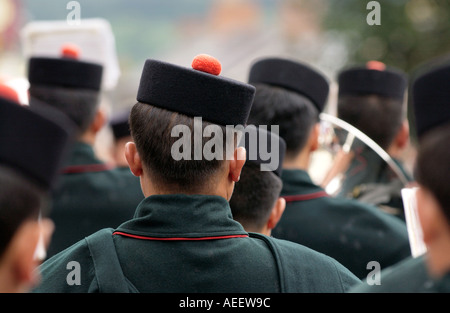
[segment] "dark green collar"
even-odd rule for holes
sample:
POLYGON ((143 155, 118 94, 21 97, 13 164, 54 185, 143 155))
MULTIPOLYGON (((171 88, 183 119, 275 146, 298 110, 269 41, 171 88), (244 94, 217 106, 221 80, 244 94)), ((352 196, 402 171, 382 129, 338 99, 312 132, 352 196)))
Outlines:
POLYGON ((174 194, 176 195, 157 195, 148 197, 141 202, 136 210, 135 217, 131 220, 119 226, 115 231, 133 235, 153 238, 207 238, 223 236, 237 235, 248 236, 241 224, 233 220, 231 210, 228 202, 222 197, 218 196, 174 194))
POLYGON ((283 186, 282 190, 281 195, 285 196, 286 195, 299 195, 315 193, 325 191, 321 187, 316 185, 312 180, 310 176, 306 171, 297 169, 293 170, 287 169, 283 169, 281 177, 283 182, 283 186))
POLYGON ((90 145, 79 141, 75 143, 74 143, 70 157, 67 165, 80 165, 99 164, 104 163, 98 159, 95 155, 93 147, 90 145))

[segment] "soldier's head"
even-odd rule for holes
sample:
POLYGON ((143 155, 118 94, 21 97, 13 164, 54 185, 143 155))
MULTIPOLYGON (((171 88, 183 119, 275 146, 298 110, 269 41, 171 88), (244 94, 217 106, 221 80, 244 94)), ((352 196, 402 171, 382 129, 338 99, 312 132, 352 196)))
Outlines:
POLYGON ((303 151, 311 152, 318 148, 318 129, 319 115, 324 108, 328 97, 329 86, 325 77, 316 70, 304 64, 285 59, 273 58, 266 58, 257 61, 251 66, 249 77, 249 83, 255 86, 256 90, 255 98, 249 118, 249 124, 256 125, 279 125, 279 135, 286 143, 286 161, 290 161, 296 158, 303 151))
POLYGON ((352 125, 367 135, 386 151, 391 150, 395 155, 406 146, 409 141, 409 125, 407 120, 405 94, 407 86, 407 76, 402 72, 398 70, 386 69, 383 63, 376 62, 370 62, 364 67, 352 67, 341 71, 338 76, 339 91, 337 109, 338 117, 352 125))
POLYGON ((44 243, 48 243, 52 230, 52 223, 47 217, 49 207, 47 203, 51 190, 56 183, 57 177, 71 139, 71 122, 65 116, 58 112, 42 112, 0 99, 0 283, 0 292, 21 292, 26 291, 36 282, 35 267, 42 261, 36 253, 43 250, 38 250, 38 241, 41 235, 44 243))
POLYGON ((90 130, 97 132, 102 128, 106 121, 105 113, 100 109, 100 100, 103 66, 99 64, 81 61, 71 53, 67 53, 67 50, 63 50, 63 54, 61 58, 40 57, 31 57, 28 64, 28 79, 30 84, 29 91, 29 102, 30 106, 50 106, 58 109, 63 112, 74 122, 78 129, 79 137, 90 130))
POLYGON ((450 172, 450 148, 448 144, 450 139, 450 122, 448 125, 439 127, 427 134, 419 148, 416 163, 415 173, 416 181, 425 189, 432 193, 443 212, 446 222, 450 227, 450 184, 448 184, 450 172))
POLYGON ((450 76, 450 65, 444 65, 428 71, 416 79, 413 85, 413 100, 416 116, 416 122, 419 141, 418 153, 415 166, 415 178, 420 187, 417 192, 417 202, 420 221, 423 233, 423 238, 427 247, 428 255, 427 261, 432 275, 441 276, 450 270, 450 260, 447 255, 450 250, 450 161, 450 90, 449 86, 450 76))
POLYGON ((247 152, 246 163, 242 170, 240 180, 236 185, 230 201, 230 205, 234 219, 241 223, 246 231, 251 232, 257 232, 270 236, 272 229, 276 226, 284 211, 286 203, 284 199, 280 197, 282 186, 282 181, 280 177, 286 148, 285 141, 274 133, 249 125, 248 129, 241 141, 240 145, 245 147, 247 152), (261 158, 260 156, 270 152, 273 156, 276 152, 278 162, 269 167, 267 162, 267 158, 261 158), (256 153, 252 153, 251 149, 256 149, 256 153))
POLYGON ((46 209, 47 194, 45 189, 33 183, 24 175, 8 166, 0 165, 0 228, 0 259, 2 258, 15 233, 23 222, 29 220, 37 220, 41 209, 46 209))
POLYGON ((249 85, 196 69, 191 69, 155 60, 147 60, 144 67, 137 97, 138 103, 132 108, 130 116, 130 128, 134 142, 126 145, 126 157, 131 170, 136 176, 140 176, 144 194, 149 190, 153 193, 186 193, 190 194, 226 192, 225 198, 229 200, 235 182, 239 180, 240 171, 245 161, 245 149, 237 147, 238 141, 237 132, 234 126, 244 126, 247 122, 248 115, 254 95, 254 88, 249 85))
POLYGON ((423 233, 423 238, 429 254, 429 262, 431 271, 435 276, 440 276, 450 270, 450 260, 446 256, 450 250, 450 186, 449 182, 450 168, 450 123, 445 127, 441 127, 431 131, 423 138, 419 148, 416 161, 415 178, 419 185, 417 193, 417 202, 420 221, 423 233))

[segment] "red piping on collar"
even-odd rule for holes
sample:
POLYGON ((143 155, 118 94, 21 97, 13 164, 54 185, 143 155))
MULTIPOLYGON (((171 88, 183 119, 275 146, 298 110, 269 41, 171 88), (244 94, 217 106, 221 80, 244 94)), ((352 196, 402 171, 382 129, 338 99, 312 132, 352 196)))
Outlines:
POLYGON ((74 174, 92 172, 98 172, 107 171, 115 168, 114 167, 114 166, 110 164, 88 164, 86 165, 77 165, 65 167, 62 171, 62 174, 74 174))
POLYGON ((308 194, 301 195, 283 196, 287 203, 301 201, 311 200, 319 198, 328 197, 329 197, 329 193, 328 195, 325 191, 319 191, 319 192, 308 194))
POLYGON ((115 235, 119 235, 133 238, 138 239, 148 240, 163 241, 192 241, 213 240, 225 239, 234 238, 240 238, 249 237, 247 234, 243 235, 227 235, 221 236, 199 237, 169 237, 167 238, 142 236, 130 234, 122 232, 117 231, 112 234, 115 235))

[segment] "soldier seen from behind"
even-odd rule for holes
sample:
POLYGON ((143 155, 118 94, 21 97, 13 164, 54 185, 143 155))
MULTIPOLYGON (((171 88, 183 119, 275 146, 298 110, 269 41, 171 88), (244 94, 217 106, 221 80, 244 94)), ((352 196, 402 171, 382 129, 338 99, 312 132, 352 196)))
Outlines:
POLYGON ((67 154, 72 138, 73 131, 70 120, 58 112, 46 111, 44 115, 40 110, 36 111, 0 97, 0 292, 5 293, 27 292, 39 283, 40 276, 36 269, 45 257, 45 251, 50 241, 54 227, 53 222, 48 218, 49 212, 50 193, 55 186, 59 177, 59 171, 67 154))
POLYGON ((344 174, 343 184, 339 192, 339 196, 357 199, 366 203, 373 204, 405 221, 401 190, 413 180, 402 160, 403 155, 409 144, 409 123, 407 118, 406 93, 408 81, 407 74, 399 70, 386 67, 383 63, 373 61, 364 66, 357 66, 344 69, 338 74, 338 82, 339 88, 337 109, 338 117, 360 130, 382 148, 391 157, 402 178, 389 165, 384 159, 368 146, 356 139, 351 150, 349 165, 344 174))
POLYGON ((195 293, 326 292, 344 292, 360 281, 347 269, 333 259, 303 246, 258 234, 249 234, 232 216, 229 202, 246 160, 246 149, 238 146, 241 129, 247 122, 255 91, 253 86, 221 76, 221 64, 211 56, 201 55, 193 59, 193 69, 153 59, 145 61, 137 96, 138 103, 131 109, 130 126, 134 141, 126 145, 126 157, 132 172, 139 177, 145 198, 137 207, 135 216, 114 229, 106 228, 80 241, 43 263, 41 267, 42 282, 35 292, 98 292, 195 293), (67 285, 67 263, 71 261, 79 262, 81 270, 80 284, 67 285))
POLYGON ((230 200, 230 205, 234 219, 241 223, 246 231, 260 233, 270 236, 272 229, 274 229, 281 217, 285 209, 286 204, 285 199, 279 196, 282 188, 281 174, 286 146, 284 140, 274 133, 261 128, 251 125, 246 128, 240 144, 246 148, 246 163, 242 169, 240 179, 234 189, 233 194, 230 200))
POLYGON ((418 184, 415 194, 421 235, 426 246, 426 250, 423 254, 405 259, 404 261, 381 272, 382 281, 380 285, 371 286, 363 283, 350 291, 356 293, 385 293, 389 292, 414 293, 450 293, 450 190, 449 186, 450 168, 450 83, 450 64, 437 64, 434 60, 428 64, 420 66, 418 74, 412 86, 413 103, 415 116, 418 141, 418 153, 415 164, 414 177, 418 184))
POLYGON ((103 65, 83 61, 73 52, 73 48, 69 49, 63 49, 62 57, 31 57, 28 64, 28 77, 30 84, 29 92, 30 98, 29 102, 31 107, 44 107, 49 106, 57 109, 66 114, 77 125, 77 137, 68 160, 62 170, 63 175, 60 183, 53 194, 52 201, 53 208, 50 216, 55 224, 55 231, 48 255, 53 255, 81 239, 104 227, 115 227, 133 216, 135 208, 140 201, 144 198, 137 178, 132 175, 130 171, 121 171, 102 161, 95 155, 94 148, 96 136, 106 123, 106 115, 100 107, 103 65))
POLYGON ((393 216, 380 211, 377 207, 354 200, 331 197, 325 190, 313 182, 308 172, 311 155, 318 148, 319 124, 319 114, 325 107, 329 89, 328 81, 322 73, 306 64, 287 59, 270 57, 256 60, 250 69, 249 82, 256 87, 255 99, 249 118, 249 124, 257 125, 279 125, 279 135, 286 143, 286 150, 281 177, 283 184, 281 195, 286 201, 286 208, 278 224, 272 232, 274 237, 299 243, 330 256, 336 259, 360 278, 365 278, 368 273, 367 266, 368 262, 375 261, 383 268, 398 262, 411 254, 406 226, 404 222, 393 216))

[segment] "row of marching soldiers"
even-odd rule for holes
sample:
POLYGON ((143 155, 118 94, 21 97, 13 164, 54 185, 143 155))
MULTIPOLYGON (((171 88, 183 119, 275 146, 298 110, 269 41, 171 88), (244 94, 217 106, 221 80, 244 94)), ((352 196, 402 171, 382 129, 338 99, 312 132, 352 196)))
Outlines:
MULTIPOLYGON (((188 293, 217 292, 221 293, 382 292, 449 292, 450 254, 450 87, 450 66, 445 64, 428 65, 411 81, 405 73, 377 62, 344 69, 339 74, 338 116, 365 133, 390 155, 417 190, 417 203, 426 254, 412 256, 399 185, 388 168, 373 152, 360 146, 352 149, 344 186, 340 195, 330 195, 309 176, 311 156, 319 147, 319 115, 323 112, 330 90, 328 78, 311 65, 283 58, 270 57, 254 60, 246 83, 220 76, 220 63, 208 55, 199 55, 190 68, 149 58, 143 66, 136 102, 116 129, 126 166, 110 166, 95 155, 93 146, 97 135, 107 121, 99 106, 103 66, 78 59, 69 53, 57 58, 32 57, 28 61, 29 105, 21 105, 5 98, 0 99, 0 292, 151 292, 188 293), (233 153, 225 158, 174 160, 172 148, 179 138, 172 134, 173 126, 182 125, 194 133, 194 117, 202 117, 201 131, 215 125, 226 134, 226 126, 248 124, 244 138, 256 138, 259 146, 267 139, 278 148, 279 163, 269 171, 262 169, 264 158, 249 158, 250 140, 239 141, 240 135, 232 136, 233 153), (404 98, 408 88, 412 98, 419 146, 413 174, 409 174, 398 158, 410 139, 404 98), (368 284, 368 263, 376 261, 382 271, 382 284, 368 284), (357 197, 372 186, 377 186, 382 200, 375 203, 357 197), (278 135, 267 131, 260 125, 279 125, 278 135)), ((203 148, 209 139, 203 138, 203 148)))

